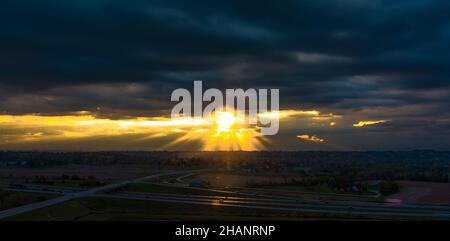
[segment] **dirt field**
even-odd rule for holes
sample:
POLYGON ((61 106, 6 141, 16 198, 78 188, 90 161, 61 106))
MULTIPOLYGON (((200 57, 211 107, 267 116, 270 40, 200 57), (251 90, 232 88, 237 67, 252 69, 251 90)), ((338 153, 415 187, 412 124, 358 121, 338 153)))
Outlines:
POLYGON ((43 168, 22 168, 14 167, 0 168, 0 177, 26 177, 43 176, 47 178, 55 177, 59 177, 62 175, 67 175, 69 176, 76 175, 80 177, 84 177, 93 176, 98 179, 127 179, 145 176, 151 174, 155 172, 155 170, 150 170, 146 168, 139 167, 103 166, 99 166, 70 165, 66 166, 43 168))
POLYGON ((337 195, 313 193, 291 192, 280 190, 259 189, 247 188, 252 183, 283 183, 297 177, 293 175, 286 174, 286 175, 275 174, 269 175, 236 174, 220 173, 203 173, 190 178, 197 178, 206 181, 210 183, 212 187, 217 188, 229 187, 234 188, 245 188, 244 190, 247 192, 253 192, 261 194, 268 194, 272 195, 276 192, 276 195, 288 196, 301 198, 315 200, 344 200, 365 201, 368 199, 364 197, 360 197, 345 195, 337 195))
POLYGON ((207 173, 203 173, 198 175, 192 178, 197 178, 209 182, 212 187, 220 188, 227 187, 248 187, 255 183, 261 183, 259 184, 266 183, 285 183, 296 176, 282 175, 284 176, 268 176, 270 175, 265 176, 238 174, 207 173))
POLYGON ((391 195, 387 198, 400 199, 404 203, 410 203, 433 204, 446 204, 450 205, 450 183, 438 183, 426 182, 404 181, 397 182, 400 184, 401 190, 399 193, 391 195))

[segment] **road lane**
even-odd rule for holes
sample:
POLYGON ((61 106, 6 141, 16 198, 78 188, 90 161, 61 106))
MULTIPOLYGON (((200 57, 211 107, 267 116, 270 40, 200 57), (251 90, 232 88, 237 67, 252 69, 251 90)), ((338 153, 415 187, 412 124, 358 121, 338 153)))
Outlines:
POLYGON ((229 197, 212 196, 190 195, 165 194, 161 193, 139 193, 141 194, 134 193, 122 192, 116 194, 104 195, 101 197, 114 197, 135 198, 139 200, 148 198, 153 199, 157 198, 163 200, 193 201, 198 202, 202 202, 216 206, 217 206, 217 203, 222 204, 233 204, 244 205, 281 207, 306 208, 313 210, 311 211, 318 210, 322 211, 331 210, 342 210, 347 212, 364 211, 374 213, 382 212, 397 213, 406 213, 411 214, 416 213, 421 214, 418 216, 427 216, 424 214, 428 214, 433 217, 436 213, 440 216, 450 215, 450 211, 426 209, 426 208, 415 209, 407 208, 383 206, 380 207, 366 206, 336 205, 319 203, 291 202, 287 202, 286 200, 272 199, 249 198, 229 197))
MULTIPOLYGON (((60 197, 7 210, 0 211, 0 219, 63 202, 77 198, 82 198, 92 196, 136 200, 165 202, 229 207, 261 209, 279 211, 288 211, 331 214, 346 214, 391 217, 415 217, 438 218, 450 219, 450 206, 428 205, 402 204, 400 205, 389 205, 378 203, 343 201, 321 201, 260 194, 249 194, 226 191, 218 191, 216 195, 193 195, 166 193, 154 193, 122 191, 110 194, 103 194, 98 192, 111 190, 125 186, 134 183, 145 182, 150 179, 160 176, 179 174, 185 176, 192 175, 193 171, 178 171, 174 172, 160 173, 140 178, 124 181, 73 193, 69 193, 60 197), (227 196, 227 194, 238 194, 243 196, 227 196)), ((200 189, 198 188, 183 187, 186 189, 200 189)), ((165 184, 152 184, 157 185, 170 186, 165 184)), ((207 188, 206 191, 214 191, 207 188)))
POLYGON ((145 197, 138 197, 115 195, 96 195, 102 197, 107 197, 111 198, 132 200, 153 201, 171 203, 193 204, 213 206, 244 208, 259 209, 277 211, 288 211, 310 213, 333 214, 358 215, 378 216, 387 217, 410 217, 433 218, 450 219, 450 213, 444 212, 417 213, 409 212, 411 213, 401 212, 391 212, 382 211, 376 212, 360 211, 352 209, 340 210, 333 210, 304 208, 286 207, 268 206, 260 205, 238 204, 225 203, 212 200, 211 201, 189 200, 170 199, 166 197, 151 196, 145 197))
POLYGON ((143 181, 153 178, 166 175, 171 175, 187 173, 193 171, 176 171, 174 172, 159 173, 140 178, 130 180, 118 183, 111 184, 99 187, 94 188, 84 191, 66 194, 63 196, 39 202, 33 203, 10 209, 0 211, 0 219, 4 219, 4 218, 16 215, 34 210, 53 205, 73 199, 87 197, 101 191, 105 191, 113 189, 122 187, 128 185, 132 183, 143 181))

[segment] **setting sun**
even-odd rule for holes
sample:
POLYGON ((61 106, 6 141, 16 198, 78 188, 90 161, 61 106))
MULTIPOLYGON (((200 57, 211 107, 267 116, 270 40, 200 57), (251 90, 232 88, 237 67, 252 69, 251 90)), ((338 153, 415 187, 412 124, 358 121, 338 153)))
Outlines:
POLYGON ((221 151, 244 150, 248 151, 265 149, 261 141, 265 139, 262 136, 255 126, 246 125, 244 120, 239 120, 238 117, 230 112, 217 112, 213 114, 208 126, 188 132, 178 138, 169 145, 170 146, 190 141, 201 140, 202 150, 209 151, 221 151))
POLYGON ((243 120, 238 120, 238 117, 229 112, 217 112, 213 119, 214 121, 212 129, 204 136, 204 146, 203 150, 259 150, 264 148, 261 142, 262 136, 259 131, 257 131, 255 127, 249 126, 245 124, 239 124, 246 122, 243 120))
POLYGON ((170 148, 179 144, 200 143, 200 149, 209 151, 218 150, 244 150, 248 151, 264 149, 261 142, 263 138, 256 126, 248 125, 230 112, 218 112, 212 115, 212 120, 192 118, 185 118, 174 120, 161 116, 149 118, 139 117, 128 119, 114 119, 100 118, 89 112, 77 112, 72 115, 60 116, 25 115, 21 116, 0 115, 0 126, 6 126, 11 130, 15 130, 14 134, 9 135, 5 141, 11 144, 26 143, 30 145, 53 141, 86 141, 100 137, 107 138, 115 138, 119 137, 124 140, 133 139, 137 136, 143 140, 161 141, 163 148, 170 148), (164 144, 164 138, 173 139, 164 144))
POLYGON ((228 132, 232 131, 231 129, 236 123, 237 119, 233 114, 226 112, 217 112, 215 116, 215 121, 217 134, 223 133, 224 132, 228 132))

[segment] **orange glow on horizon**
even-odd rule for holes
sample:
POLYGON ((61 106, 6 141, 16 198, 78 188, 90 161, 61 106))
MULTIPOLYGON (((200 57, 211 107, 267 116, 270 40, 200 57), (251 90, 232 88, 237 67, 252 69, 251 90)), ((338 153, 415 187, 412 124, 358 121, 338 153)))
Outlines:
POLYGON ((135 134, 147 136, 145 139, 151 139, 169 136, 173 136, 174 140, 168 144, 169 146, 186 141, 200 141, 202 144, 202 150, 255 150, 264 149, 259 140, 263 138, 256 127, 243 126, 233 114, 226 112, 219 112, 214 115, 212 119, 208 121, 201 118, 188 118, 172 119, 164 117, 160 117, 148 118, 138 117, 130 119, 116 119, 98 118, 88 112, 82 111, 72 115, 56 116, 26 115, 0 115, 0 127, 5 127, 9 129, 14 129, 16 133, 2 136, 3 142, 8 143, 17 143, 38 141, 59 140, 64 140, 82 138, 87 138, 108 137, 135 134))

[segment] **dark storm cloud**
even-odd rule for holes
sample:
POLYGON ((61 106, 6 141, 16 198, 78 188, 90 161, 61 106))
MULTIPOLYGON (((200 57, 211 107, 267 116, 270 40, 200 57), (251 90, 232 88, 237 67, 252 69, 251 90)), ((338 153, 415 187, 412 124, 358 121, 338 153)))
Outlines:
MULTIPOLYGON (((259 81, 290 81, 300 75, 302 79, 313 81, 325 80, 338 76, 375 73, 405 75, 411 75, 411 87, 422 79, 437 78, 433 81, 427 81, 430 86, 448 84, 439 77, 448 72, 445 60, 449 60, 447 40, 450 34, 447 13, 450 9, 447 1, 298 1, 278 3, 262 1, 255 2, 227 1, 220 3, 207 1, 190 4, 181 2, 135 1, 131 4, 127 1, 7 1, 2 3, 1 13, 2 27, 1 37, 2 65, 2 83, 45 86, 99 82, 128 81, 164 81, 166 72, 187 72, 218 71, 215 81, 222 79, 220 70, 242 62, 252 66, 262 63, 278 63, 289 69, 287 76, 264 78, 259 81), (295 52, 303 52, 323 55, 323 61, 309 62, 295 61, 295 52), (346 58, 354 61, 339 61, 346 58)), ((266 70, 258 68, 248 70, 256 72, 266 70)))
MULTIPOLYGON (((376 0, 308 1, 198 1, 194 3, 185 1, 60 1, 25 1, 16 0, 0 2, 0 112, 19 114, 36 112, 54 114, 82 110, 97 110, 100 114, 114 117, 126 116, 153 115, 167 111, 170 107, 169 95, 174 88, 191 88, 193 79, 202 79, 206 88, 249 88, 272 87, 281 89, 281 107, 296 109, 322 109, 348 114, 354 114, 366 109, 412 109, 412 112, 384 112, 399 122, 392 125, 412 130, 425 124, 434 130, 447 127, 447 109, 450 93, 450 17, 450 2, 437 0, 380 1, 376 0), (419 105, 428 110, 433 110, 432 114, 413 109, 419 105), (430 117, 434 119, 425 123, 420 121, 430 117)), ((366 112, 374 117, 384 115, 376 112, 366 112)))

